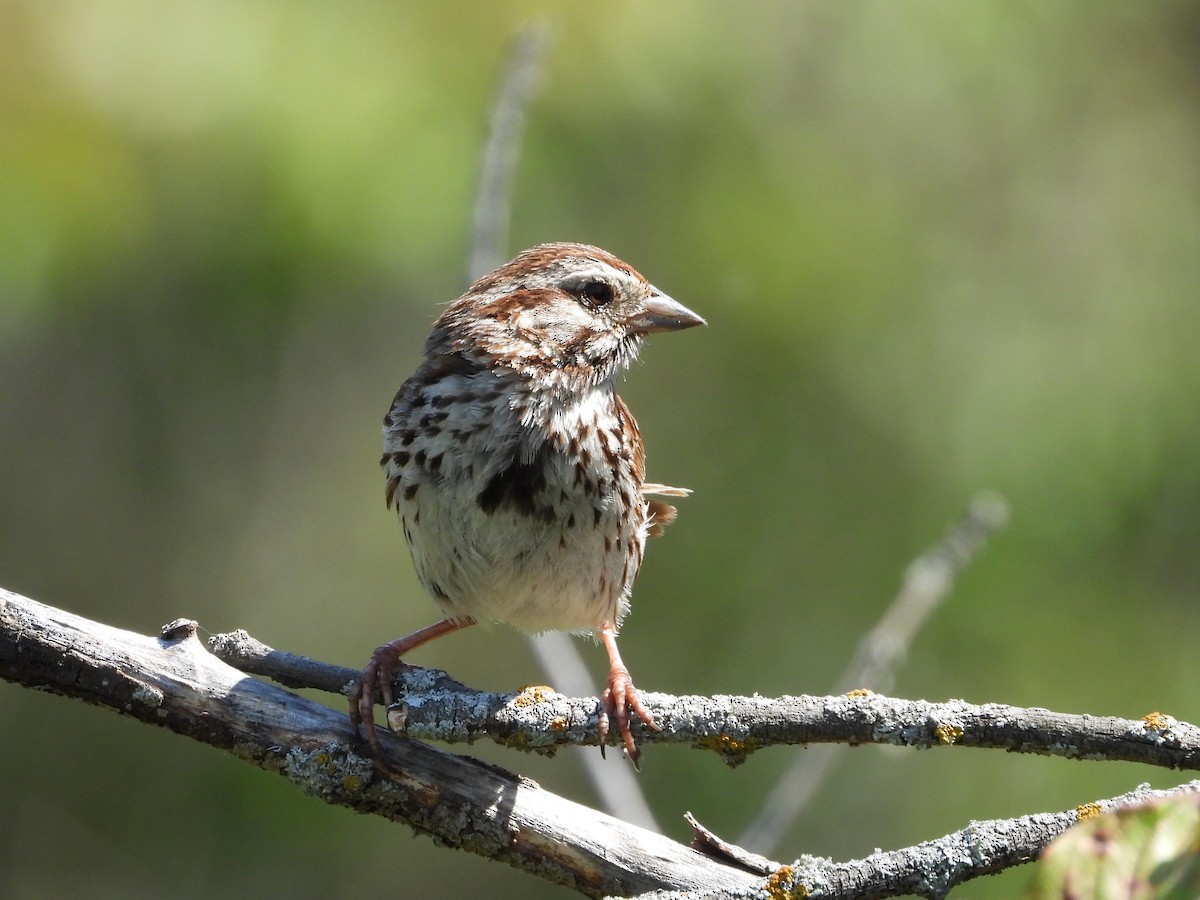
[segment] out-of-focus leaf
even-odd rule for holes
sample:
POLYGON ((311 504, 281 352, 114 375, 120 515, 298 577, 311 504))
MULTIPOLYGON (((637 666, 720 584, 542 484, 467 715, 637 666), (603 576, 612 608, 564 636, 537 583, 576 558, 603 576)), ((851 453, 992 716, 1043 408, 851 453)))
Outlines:
POLYGON ((1049 900, 1053 898, 1139 898, 1170 898, 1174 900, 1191 900, 1200 894, 1200 796, 1191 795, 1102 815, 1082 821, 1051 844, 1040 861, 1029 894, 1030 900, 1049 900))

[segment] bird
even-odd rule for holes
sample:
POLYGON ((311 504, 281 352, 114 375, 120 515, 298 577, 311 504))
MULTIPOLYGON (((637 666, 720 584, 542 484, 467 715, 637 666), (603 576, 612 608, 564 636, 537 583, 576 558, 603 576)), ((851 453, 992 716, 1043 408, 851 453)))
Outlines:
POLYGON ((704 319, 648 282, 638 271, 607 251, 581 243, 545 243, 527 250, 478 280, 442 311, 425 343, 423 360, 399 389, 383 422, 385 500, 398 516, 418 576, 443 618, 435 623, 377 648, 347 693, 354 732, 362 725, 374 755, 382 755, 373 712, 377 689, 385 705, 393 703, 392 680, 409 652, 433 639, 483 621, 505 623, 529 634, 559 631, 593 635, 606 649, 610 670, 599 702, 597 724, 602 753, 613 721, 627 755, 636 765, 641 753, 631 733, 631 712, 653 731, 660 728, 645 707, 618 650, 617 639, 648 537, 658 535, 676 518, 676 508, 657 497, 684 497, 691 491, 645 481, 645 451, 638 424, 616 391, 616 381, 637 357, 644 336, 707 324, 704 319))

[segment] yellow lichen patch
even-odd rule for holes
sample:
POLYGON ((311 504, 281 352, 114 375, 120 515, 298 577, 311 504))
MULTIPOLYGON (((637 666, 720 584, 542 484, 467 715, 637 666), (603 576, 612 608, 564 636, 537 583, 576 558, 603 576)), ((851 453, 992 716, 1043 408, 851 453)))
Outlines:
POLYGON ((1102 809, 1097 803, 1087 803, 1076 807, 1076 811, 1078 820, 1082 821, 1094 818, 1102 814, 1102 809))
POLYGON ((344 777, 342 781, 343 790, 353 793, 362 790, 362 780, 358 775, 350 774, 344 777))
POLYGON ((795 898, 804 898, 810 896, 806 885, 793 883, 794 870, 791 866, 783 865, 766 880, 765 889, 772 900, 795 900, 795 898))
POLYGON ((846 692, 846 697, 853 699, 858 699, 867 697, 872 695, 874 692, 868 689, 862 688, 858 688, 846 692))
POLYGON ((721 734, 703 737, 698 740, 697 745, 705 749, 713 750, 719 753, 727 764, 731 766, 737 766, 744 762, 750 754, 759 748, 759 742, 754 740, 740 741, 726 734, 721 734))
POLYGON ((942 723, 937 726, 934 731, 934 735, 939 744, 948 745, 952 745, 962 738, 964 732, 963 728, 957 725, 949 723, 942 723))
POLYGON ((553 689, 547 686, 541 685, 531 685, 523 688, 521 692, 513 701, 513 705, 519 708, 524 708, 538 703, 545 702, 550 696, 555 693, 553 689))
POLYGON ((549 726, 552 730, 559 731, 566 730, 569 724, 569 720, 565 717, 559 716, 554 718, 550 721, 549 726))
POLYGON ((315 763, 320 766, 329 766, 332 762, 332 757, 330 753, 326 752, 319 752, 314 758, 315 763))
POLYGON ((1142 720, 1147 729, 1162 733, 1169 730, 1171 726, 1171 720, 1169 716, 1159 711, 1155 711, 1144 716, 1142 720))

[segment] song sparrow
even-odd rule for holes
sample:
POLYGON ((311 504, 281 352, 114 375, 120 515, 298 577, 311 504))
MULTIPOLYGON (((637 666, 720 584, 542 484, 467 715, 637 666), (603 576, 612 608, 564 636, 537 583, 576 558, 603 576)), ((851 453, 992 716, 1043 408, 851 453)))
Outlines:
POLYGON ((437 320, 416 373, 401 386, 383 423, 386 502, 399 513, 418 575, 445 617, 439 622, 378 648, 349 693, 351 721, 363 724, 374 751, 380 752, 372 714, 377 685, 386 704, 392 703, 392 677, 404 654, 436 637, 485 619, 504 622, 530 633, 559 630, 596 635, 608 652, 610 668, 599 714, 600 744, 606 743, 610 718, 614 718, 628 754, 635 762, 640 754, 630 731, 629 710, 657 731, 618 653, 616 639, 648 536, 657 534, 676 517, 674 507, 645 495, 683 496, 689 491, 644 482, 644 449, 638 426, 613 386, 618 375, 635 359, 643 335, 704 324, 704 320, 654 287, 627 264, 599 248, 570 243, 535 246, 473 284, 437 320))

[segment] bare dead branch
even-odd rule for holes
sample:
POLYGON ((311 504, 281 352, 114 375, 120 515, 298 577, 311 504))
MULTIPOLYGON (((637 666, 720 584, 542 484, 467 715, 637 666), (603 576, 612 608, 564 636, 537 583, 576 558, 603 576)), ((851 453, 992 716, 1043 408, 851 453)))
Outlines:
POLYGON ((492 105, 487 138, 483 148, 473 216, 472 246, 468 261, 467 282, 472 281, 503 263, 512 194, 511 186, 518 158, 520 140, 527 108, 533 96, 541 70, 541 63, 550 38, 550 30, 544 22, 537 21, 525 26, 512 39, 505 72, 492 105))
MULTIPOLYGON (((609 754, 607 759, 588 748, 578 748, 579 762, 603 809, 620 819, 653 831, 661 831, 633 766, 626 764, 622 754, 609 754)), ((550 681, 568 693, 581 696, 597 693, 596 685, 589 673, 574 639, 565 633, 552 632, 537 636, 530 636, 527 641, 543 672, 550 681)))
MULTIPOLYGON (((884 744, 922 748, 975 747, 1080 759, 1128 761, 1175 769, 1200 770, 1200 728, 1157 711, 1138 719, 1072 714, 997 704, 972 704, 962 700, 938 702, 892 698, 865 690, 830 696, 678 696, 645 692, 643 698, 662 730, 656 732, 634 726, 640 743, 684 743, 719 753, 731 765, 741 764, 751 753, 770 745, 884 744)), ((395 680, 396 695, 403 698, 388 711, 389 725, 415 738, 453 743, 486 738, 505 746, 551 754, 564 745, 596 745, 597 698, 568 698, 547 687, 530 687, 516 694, 473 691, 439 670, 409 667, 395 680)), ((244 634, 214 636, 209 643, 232 664, 275 678, 273 659, 303 660, 261 646, 256 657, 249 652, 244 634), (236 654, 221 648, 233 643, 241 646, 236 654)), ((284 666, 281 677, 294 686, 320 687, 338 683, 350 670, 329 666, 330 673, 305 682, 300 672, 320 672, 324 665, 309 660, 284 666)))
POLYGON ((862 688, 885 692, 889 690, 896 667, 903 661, 912 642, 933 613, 950 594, 956 577, 963 571, 993 534, 1005 525, 1008 519, 1007 503, 996 493, 984 493, 974 498, 960 519, 948 528, 941 541, 914 560, 906 571, 902 587, 874 628, 862 639, 853 658, 833 687, 836 693, 862 688))
MULTIPOLYGON (((1016 818, 972 822, 967 828, 903 850, 878 852, 864 859, 840 863, 824 858, 806 856, 786 866, 775 865, 765 884, 771 897, 801 897, 819 900, 851 897, 864 900, 913 894, 930 898, 944 898, 951 889, 971 879, 996 873, 1035 859, 1047 845, 1079 820, 1079 808, 1056 813, 1033 814, 1016 818)), ((1187 793, 1200 793, 1200 781, 1192 781, 1168 790, 1151 790, 1145 785, 1118 797, 1097 801, 1093 806, 1103 813, 1187 793)), ((719 888, 698 892, 658 891, 644 895, 640 900, 749 900, 763 896, 764 884, 754 888, 719 888)), ((768 862, 736 848, 731 860, 740 862, 746 858, 760 867, 768 862)), ((713 846, 713 836, 701 827, 706 845, 713 846)))
MULTIPOLYGON (((542 63, 551 42, 551 30, 545 22, 539 21, 524 26, 511 40, 505 67, 489 113, 488 135, 483 147, 473 211, 471 245, 467 268, 468 283, 499 265, 507 255, 506 243, 512 205, 513 184, 526 112, 532 101, 542 72, 542 63)), ((605 810, 621 819, 655 831, 659 828, 634 772, 615 757, 609 761, 588 752, 579 762, 605 810)), ((529 638, 528 645, 548 678, 574 694, 592 693, 595 689, 579 652, 566 635, 552 633, 529 638)))
MULTIPOLYGON (((749 897, 771 888, 780 896, 848 897, 879 897, 914 892, 935 898, 964 880, 1028 860, 1075 820, 1073 811, 980 824, 919 846, 843 863, 805 857, 762 878, 765 862, 713 838, 704 844, 718 859, 566 800, 507 770, 430 747, 417 740, 384 735, 385 764, 364 758, 345 714, 250 677, 204 650, 191 620, 177 620, 156 639, 105 626, 0 589, 0 678, 84 700, 215 746, 287 779, 324 801, 401 821, 449 847, 476 852, 594 897, 631 895, 749 897)), ((665 727, 736 762, 752 745, 799 739, 930 745, 988 746, 1082 758, 1132 759, 1193 770, 1200 765, 1200 730, 1156 712, 1139 721, 1081 716, 1002 706, 905 701, 866 693, 826 698, 667 697, 653 694, 646 698, 665 727)), ((564 731, 577 743, 595 716, 596 699, 573 701, 538 687, 507 696, 472 692, 432 669, 406 672, 409 696, 396 711, 409 717, 409 734, 432 732, 460 740, 491 727, 502 742, 519 747, 548 746, 564 731), (453 708, 463 717, 455 731, 440 717, 453 708)), ((253 667, 278 667, 296 680, 336 686, 353 672, 280 654, 237 635, 214 640, 226 653, 253 667)), ((1137 791, 1108 803, 1122 804, 1154 795, 1137 791)), ((1193 782, 1178 790, 1200 790, 1193 782)))
POLYGON ((445 752, 415 741, 383 735, 387 769, 360 754, 346 714, 246 676, 209 653, 195 637, 194 623, 172 629, 167 637, 152 638, 112 628, 0 589, 0 678, 80 699, 228 751, 251 764, 282 775, 307 792, 327 802, 404 822, 442 844, 495 859, 592 896, 629 895, 664 888, 687 890, 715 884, 730 888, 752 884, 753 878, 661 836, 631 826, 541 789, 537 784, 501 768, 445 752))
POLYGON ((783 864, 724 840, 699 822, 690 811, 683 816, 693 832, 692 846, 709 856, 755 874, 763 876, 769 875, 781 868, 783 864))
MULTIPOLYGON (((984 492, 974 498, 959 521, 950 526, 940 542, 911 562, 902 586, 873 629, 864 636, 848 666, 834 684, 835 694, 861 688, 887 692, 891 687, 896 669, 902 664, 913 641, 937 609, 949 596, 956 578, 982 548, 989 537, 1008 522, 1008 503, 996 493, 984 492)), ((840 754, 836 746, 821 746, 796 756, 765 799, 764 804, 738 840, 741 844, 768 852, 774 849, 791 823, 799 817, 831 773, 840 754)))

